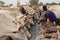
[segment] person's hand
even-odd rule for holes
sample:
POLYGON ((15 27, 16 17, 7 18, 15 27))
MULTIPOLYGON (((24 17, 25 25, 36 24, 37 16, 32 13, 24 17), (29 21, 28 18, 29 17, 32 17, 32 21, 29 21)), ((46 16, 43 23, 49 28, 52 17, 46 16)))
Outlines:
POLYGON ((45 19, 43 18, 45 17, 40 17, 39 22, 38 20, 38 24, 40 24, 41 20, 45 19))
POLYGON ((44 16, 41 16, 40 19, 41 20, 45 19, 44 16))

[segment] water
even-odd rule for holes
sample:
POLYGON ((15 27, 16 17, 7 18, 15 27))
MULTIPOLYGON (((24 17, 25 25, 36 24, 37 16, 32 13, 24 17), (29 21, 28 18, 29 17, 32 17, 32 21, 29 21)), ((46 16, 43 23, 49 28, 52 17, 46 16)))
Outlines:
POLYGON ((40 31, 40 25, 37 24, 36 26, 32 27, 31 26, 30 32, 32 36, 32 37, 28 39, 31 40, 35 40, 39 31, 40 31))

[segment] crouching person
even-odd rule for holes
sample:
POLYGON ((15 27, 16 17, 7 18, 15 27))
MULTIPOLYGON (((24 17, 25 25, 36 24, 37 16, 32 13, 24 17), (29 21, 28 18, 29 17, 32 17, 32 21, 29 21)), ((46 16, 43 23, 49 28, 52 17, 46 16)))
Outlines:
POLYGON ((42 17, 46 19, 46 24, 44 26, 45 28, 48 24, 49 25, 53 23, 55 24, 57 18, 56 17, 55 13, 50 10, 47 9, 47 6, 43 6, 44 16, 42 17))

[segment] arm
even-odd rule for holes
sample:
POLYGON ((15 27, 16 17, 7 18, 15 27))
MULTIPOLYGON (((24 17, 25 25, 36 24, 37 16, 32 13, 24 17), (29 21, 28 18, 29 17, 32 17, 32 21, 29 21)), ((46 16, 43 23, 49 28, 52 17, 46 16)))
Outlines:
POLYGON ((45 11, 42 16, 40 18, 38 22, 38 24, 42 21, 46 20, 45 16, 46 18, 45 11))

